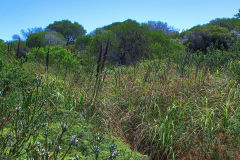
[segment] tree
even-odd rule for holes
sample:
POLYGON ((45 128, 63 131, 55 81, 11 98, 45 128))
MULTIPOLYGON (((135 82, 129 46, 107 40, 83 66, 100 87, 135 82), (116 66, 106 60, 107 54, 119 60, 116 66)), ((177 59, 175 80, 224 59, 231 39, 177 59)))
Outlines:
POLYGON ((104 28, 113 32, 117 41, 119 46, 115 56, 119 56, 120 62, 118 63, 123 64, 130 64, 134 63, 144 56, 146 56, 149 48, 148 39, 148 34, 147 36, 148 31, 148 27, 144 25, 142 26, 138 23, 135 21, 131 20, 127 20, 121 23, 115 23, 111 25, 104 28))
POLYGON ((238 12, 236 15, 234 15, 236 18, 240 19, 240 8, 238 12))
POLYGON ((31 48, 39 48, 44 46, 45 37, 45 33, 43 32, 39 32, 41 33, 33 33, 29 34, 27 39, 26 41, 26 45, 31 48))
POLYGON ((168 25, 165 21, 165 23, 160 21, 147 21, 149 22, 145 24, 148 26, 150 30, 161 31, 162 31, 166 34, 171 34, 178 33, 178 30, 173 27, 169 26, 168 25))
POLYGON ((232 35, 228 29, 223 27, 221 27, 218 25, 206 25, 204 26, 197 26, 192 28, 184 33, 183 34, 184 37, 187 37, 187 42, 189 49, 195 51, 199 50, 205 52, 203 53, 207 53, 208 47, 212 46, 217 49, 223 49, 227 50, 232 42, 232 38, 231 35, 232 35))
POLYGON ((91 43, 92 37, 88 35, 86 36, 78 36, 76 39, 75 48, 82 50, 85 50, 87 46, 91 43))
POLYGON ((14 34, 12 37, 13 41, 20 41, 21 39, 21 38, 18 34, 14 34))
POLYGON ((44 43, 47 45, 62 45, 62 46, 66 44, 66 41, 62 34, 58 33, 50 32, 45 32, 45 39, 44 43))
POLYGON ((57 44, 61 45, 65 44, 65 40, 63 36, 59 33, 40 32, 38 33, 31 33, 28 37, 26 41, 26 45, 31 48, 37 48, 35 55, 35 58, 37 58, 39 51, 40 48, 45 46, 48 45, 59 45, 57 44))
POLYGON ((12 38, 14 41, 18 41, 17 48, 16 55, 19 59, 21 57, 20 52, 20 45, 21 39, 19 35, 18 34, 14 34, 12 37, 12 38))
POLYGON ((59 33, 44 32, 40 32, 38 33, 31 33, 28 37, 26 41, 27 46, 31 48, 38 48, 42 47, 46 45, 63 45, 65 44, 65 40, 63 36, 59 33))
POLYGON ((20 31, 23 37, 23 39, 25 39, 26 40, 31 33, 37 33, 45 31, 44 30, 44 29, 40 27, 36 27, 34 28, 29 28, 25 30, 23 29, 20 31))
POLYGON ((67 20, 64 20, 60 21, 56 21, 52 24, 48 25, 46 29, 48 30, 52 30, 62 34, 65 38, 67 40, 67 44, 74 43, 75 39, 76 41, 77 36, 81 35, 81 36, 85 35, 86 31, 84 30, 83 26, 79 24, 76 22, 72 23, 71 21, 67 20))

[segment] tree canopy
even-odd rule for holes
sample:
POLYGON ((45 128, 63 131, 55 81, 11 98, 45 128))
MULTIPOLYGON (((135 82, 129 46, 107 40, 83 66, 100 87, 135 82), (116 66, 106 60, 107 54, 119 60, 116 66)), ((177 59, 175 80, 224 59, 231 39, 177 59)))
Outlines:
POLYGON ((40 32, 38 33, 33 33, 29 34, 27 39, 26 41, 26 45, 31 48, 36 48, 34 47, 38 48, 42 47, 46 45, 61 45, 65 44, 65 40, 63 36, 62 35, 58 33, 44 32, 40 32))
POLYGON ((80 25, 80 24, 76 22, 72 23, 71 21, 67 20, 63 20, 61 21, 56 21, 52 24, 49 25, 45 28, 48 30, 52 30, 62 34, 64 36, 68 43, 70 43, 70 42, 75 40, 78 37, 76 36, 81 36, 85 35, 86 32, 82 25, 80 25))
POLYGON ((211 46, 214 46, 214 48, 223 49, 228 49, 229 46, 232 40, 231 34, 232 35, 228 29, 220 26, 218 25, 206 25, 204 26, 196 26, 182 34, 186 37, 188 37, 188 42, 187 40, 188 46, 189 48, 194 51, 200 50, 206 53, 207 52, 207 48, 211 46))
POLYGON ((44 46, 44 42, 45 36, 44 32, 39 32, 41 33, 33 33, 29 34, 27 39, 26 41, 26 45, 31 48, 39 48, 44 46))
POLYGON ((240 8, 238 12, 235 16, 236 18, 240 19, 240 8))
POLYGON ((120 58, 120 63, 122 64, 129 63, 133 63, 146 55, 148 50, 148 34, 147 36, 148 31, 148 27, 144 25, 141 25, 135 21, 129 19, 121 23, 115 23, 111 25, 104 27, 104 29, 112 31, 114 33, 115 37, 118 42, 118 49, 117 53, 120 58))

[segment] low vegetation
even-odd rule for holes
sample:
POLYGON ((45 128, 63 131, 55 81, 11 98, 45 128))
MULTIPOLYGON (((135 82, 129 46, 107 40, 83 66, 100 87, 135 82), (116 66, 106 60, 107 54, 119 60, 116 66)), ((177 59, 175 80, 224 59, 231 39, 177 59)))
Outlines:
POLYGON ((141 24, 132 20, 116 23, 97 29, 88 36, 80 24, 64 20, 49 25, 45 30, 39 29, 28 29, 29 33, 23 32, 26 37, 26 41, 21 40, 20 35, 12 42, 0 41, 0 159, 75 159, 110 159, 138 160, 153 159, 159 160, 172 159, 239 159, 240 155, 240 89, 240 53, 239 18, 217 19, 203 26, 198 26, 179 34, 172 27, 168 28, 167 24, 160 22, 151 22, 141 24))

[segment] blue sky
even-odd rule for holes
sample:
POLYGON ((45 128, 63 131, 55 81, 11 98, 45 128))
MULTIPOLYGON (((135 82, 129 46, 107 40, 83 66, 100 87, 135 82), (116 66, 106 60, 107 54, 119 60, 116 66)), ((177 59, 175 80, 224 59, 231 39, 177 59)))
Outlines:
POLYGON ((181 29, 188 29, 199 24, 204 24, 215 18, 231 17, 238 12, 240 5, 240 0, 1 0, 0 11, 0 18, 1 22, 0 27, 0 39, 9 40, 11 39, 13 34, 20 34, 20 30, 35 27, 45 27, 49 24, 58 20, 67 19, 78 22, 84 26, 88 33, 99 27, 119 21, 123 21, 130 18, 138 21, 139 22, 146 22, 150 20, 167 22, 171 26, 181 29))

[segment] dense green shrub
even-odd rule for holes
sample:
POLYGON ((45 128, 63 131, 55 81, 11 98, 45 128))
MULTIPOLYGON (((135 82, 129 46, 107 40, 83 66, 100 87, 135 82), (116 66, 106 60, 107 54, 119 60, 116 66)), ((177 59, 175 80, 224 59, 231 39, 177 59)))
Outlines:
POLYGON ((74 41, 77 37, 78 36, 80 35, 81 36, 85 35, 86 31, 84 30, 83 26, 79 24, 76 22, 72 23, 71 21, 67 20, 64 20, 60 21, 56 21, 52 24, 49 25, 45 28, 48 30, 52 30, 62 34, 65 38, 67 40, 67 44, 69 44, 73 42, 74 42, 74 41))
POLYGON ((185 51, 184 47, 182 43, 177 41, 173 41, 169 36, 165 34, 161 31, 149 31, 150 46, 150 57, 163 59, 166 58, 172 58, 176 59, 177 54, 178 54, 185 51))
POLYGON ((108 30, 109 31, 101 30, 97 30, 97 34, 96 34, 93 36, 89 46, 88 47, 88 51, 93 54, 93 55, 98 56, 100 49, 103 49, 106 45, 109 40, 109 51, 108 56, 117 56, 117 49, 119 46, 119 44, 115 37, 113 32, 108 30))
POLYGON ((75 48, 79 49, 80 50, 85 50, 87 46, 89 46, 91 42, 92 38, 92 37, 88 35, 86 36, 78 36, 76 39, 75 48))
POLYGON ((233 30, 240 31, 240 19, 234 18, 221 18, 223 19, 218 18, 217 19, 210 21, 211 22, 207 25, 217 25, 221 27, 226 28, 230 31, 233 30))
POLYGON ((62 47, 63 46, 56 45, 58 46, 46 46, 42 48, 38 49, 39 48, 34 48, 28 53, 28 57, 31 59, 34 59, 36 53, 38 52, 38 58, 42 60, 42 62, 46 63, 46 59, 49 49, 49 64, 51 65, 56 63, 60 70, 61 68, 70 69, 74 69, 77 65, 78 67, 79 63, 75 55, 68 50, 62 47))
POLYGON ((24 71, 24 70, 21 66, 21 60, 17 61, 14 62, 16 63, 15 65, 6 63, 4 59, 2 60, 0 59, 1 60, 1 64, 0 75, 1 75, 0 82, 0 86, 1 90, 5 93, 19 89, 24 89, 28 87, 32 84, 33 76, 32 78, 31 73, 24 71))
POLYGON ((106 27, 110 30, 115 34, 116 40, 117 40, 119 44, 118 55, 120 58, 120 64, 126 64, 135 63, 143 57, 147 55, 149 50, 149 41, 147 33, 148 33, 148 27, 146 26, 142 26, 135 21, 131 20, 128 20, 121 23, 106 27))
POLYGON ((26 41, 26 45, 31 48, 38 48, 43 47, 47 45, 63 45, 65 44, 65 40, 63 36, 59 33, 45 32, 40 32, 38 33, 33 33, 29 35, 28 36, 28 37, 26 41))
POLYGON ((228 29, 226 28, 221 27, 217 25, 210 25, 208 26, 197 26, 187 31, 182 34, 183 37, 187 38, 187 42, 186 43, 191 50, 195 51, 200 50, 204 52, 205 53, 207 52, 207 48, 211 46, 212 45, 217 49, 223 49, 227 50, 230 46, 233 41, 231 35, 232 37, 232 35, 228 29))
POLYGON ((33 47, 39 48, 44 46, 45 45, 44 40, 45 42, 45 33, 43 32, 39 32, 41 33, 35 33, 29 34, 27 39, 26 41, 26 45, 31 48, 35 48, 33 47))
POLYGON ((129 20, 122 22, 114 23, 108 26, 106 26, 101 29, 97 29, 94 34, 92 44, 91 42, 92 53, 97 53, 99 52, 99 48, 102 44, 104 47, 109 38, 110 44, 108 58, 110 61, 115 62, 119 64, 130 64, 135 63, 143 57, 147 55, 149 50, 148 37, 148 27, 146 26, 142 26, 135 21, 131 20, 129 20))
POLYGON ((3 41, 0 41, 0 54, 6 54, 7 52, 7 46, 8 48, 7 43, 3 43, 3 41))

